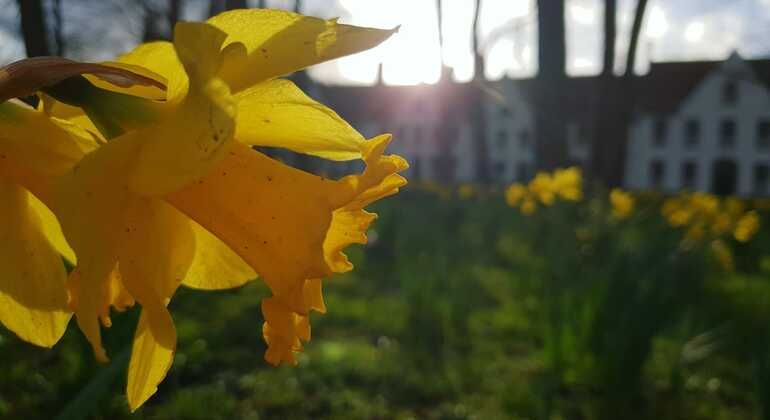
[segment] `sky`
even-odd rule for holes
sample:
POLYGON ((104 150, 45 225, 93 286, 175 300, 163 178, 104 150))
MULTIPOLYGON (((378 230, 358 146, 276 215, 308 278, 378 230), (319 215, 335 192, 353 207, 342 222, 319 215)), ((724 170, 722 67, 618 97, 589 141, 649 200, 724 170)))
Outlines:
MULTIPOLYGON (((401 27, 399 32, 376 49, 314 67, 310 74, 324 82, 338 84, 372 84, 376 79, 378 67, 382 64, 384 82, 391 84, 433 83, 438 80, 442 61, 453 69, 456 80, 467 80, 472 77, 471 30, 474 9, 473 0, 444 0, 444 49, 439 49, 435 0, 304 0, 304 13, 325 18, 339 17, 341 22, 383 28, 401 27)), ((735 51, 748 58, 770 56, 770 0, 649 0, 640 40, 637 72, 644 73, 652 61, 715 60, 723 59, 735 51)), ((504 77, 529 77, 536 73, 537 33, 535 0, 481 0, 480 39, 487 65, 487 77, 493 79, 504 77)), ((136 45, 141 32, 139 20, 130 18, 133 9, 121 0, 63 0, 65 32, 79 41, 67 54, 79 59, 105 60, 136 45), (84 26, 82 15, 100 15, 84 26)), ((567 51, 567 72, 572 75, 591 75, 601 71, 603 0, 566 0, 567 51)), ((0 0, 0 65, 23 57, 24 51, 18 33, 18 13, 14 0, 0 0)), ((622 71, 636 0, 618 0, 619 5, 616 71, 622 71)), ((209 3, 204 0, 187 0, 183 18, 200 21, 209 3)), ((293 0, 267 0, 270 7, 292 8, 293 0)))

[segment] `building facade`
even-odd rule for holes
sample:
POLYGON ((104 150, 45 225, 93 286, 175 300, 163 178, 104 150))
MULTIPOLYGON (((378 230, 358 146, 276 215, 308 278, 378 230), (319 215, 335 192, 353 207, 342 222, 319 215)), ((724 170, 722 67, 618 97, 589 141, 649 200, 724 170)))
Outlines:
MULTIPOLYGON (((649 73, 635 80, 634 112, 629 135, 624 181, 626 188, 634 190, 655 189, 665 191, 694 190, 746 196, 770 194, 770 60, 746 60, 735 54, 723 62, 677 62, 652 64, 649 73)), ((492 182, 501 184, 531 179, 535 172, 535 133, 532 80, 505 79, 490 83, 480 101, 471 99, 476 85, 451 82, 445 78, 436 85, 351 87, 347 86, 319 86, 314 95, 340 113, 366 136, 388 131, 394 134, 393 151, 406 157, 412 165, 407 174, 410 179, 446 183, 478 181, 479 149, 488 154, 485 160, 492 182), (473 140, 472 106, 484 106, 484 150, 473 140)), ((565 115, 553 116, 567 121, 567 142, 570 160, 575 164, 586 164, 590 158, 591 132, 597 118, 596 110, 598 81, 596 77, 570 78, 564 97, 565 115)))

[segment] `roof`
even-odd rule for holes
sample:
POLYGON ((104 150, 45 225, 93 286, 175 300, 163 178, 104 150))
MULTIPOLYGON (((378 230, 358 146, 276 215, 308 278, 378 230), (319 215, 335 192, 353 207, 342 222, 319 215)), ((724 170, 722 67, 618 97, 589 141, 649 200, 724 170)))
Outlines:
MULTIPOLYGON (((418 100, 438 101, 449 109, 464 110, 470 90, 476 87, 471 83, 442 82, 434 85, 392 86, 379 84, 372 86, 321 86, 321 101, 329 105, 345 118, 353 121, 374 116, 379 119, 389 118, 393 112, 418 100)), ((688 61, 684 62, 664 62, 652 63, 647 74, 634 79, 633 90, 638 110, 653 114, 672 114, 685 99, 708 75, 726 61, 688 61)), ((572 120, 584 121, 594 116, 599 92, 599 77, 573 77, 568 79, 563 97, 566 116, 572 120)), ((488 83, 493 90, 501 90, 501 83, 510 83, 532 102, 536 94, 534 78, 522 79, 506 79, 488 83)), ((770 89, 770 59, 744 60, 753 70, 758 80, 770 89)))

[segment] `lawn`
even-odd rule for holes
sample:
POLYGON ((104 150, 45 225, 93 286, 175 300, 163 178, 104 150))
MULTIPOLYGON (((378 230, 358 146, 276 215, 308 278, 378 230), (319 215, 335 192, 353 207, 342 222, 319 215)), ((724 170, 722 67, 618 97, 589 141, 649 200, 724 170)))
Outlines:
POLYGON ((580 202, 558 201, 527 216, 506 205, 502 192, 411 186, 396 197, 377 203, 374 210, 380 214, 366 246, 348 250, 357 269, 324 282, 328 314, 313 316, 313 337, 295 367, 272 367, 263 360, 261 300, 268 292, 258 280, 238 290, 214 293, 180 289, 171 306, 179 334, 179 346, 173 368, 153 399, 131 416, 124 398, 126 353, 137 317, 136 309, 117 316, 104 338, 112 364, 100 367, 74 324, 54 350, 40 349, 24 343, 4 329, 0 335, 0 418, 51 418, 50 413, 61 413, 62 418, 231 419, 357 418, 378 419, 619 419, 770 419, 770 269, 770 229, 762 230, 745 244, 726 234, 692 238, 685 227, 673 227, 661 214, 663 196, 639 195, 633 214, 625 219, 614 218, 605 193, 594 192, 580 202))

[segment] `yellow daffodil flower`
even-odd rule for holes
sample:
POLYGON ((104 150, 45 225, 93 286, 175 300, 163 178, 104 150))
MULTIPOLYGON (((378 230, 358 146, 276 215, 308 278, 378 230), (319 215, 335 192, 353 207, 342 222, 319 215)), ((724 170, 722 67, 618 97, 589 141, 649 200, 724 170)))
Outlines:
POLYGON ((50 347, 57 343, 64 332, 71 316, 65 284, 67 274, 61 257, 75 263, 75 256, 63 236, 57 220, 48 207, 51 197, 51 184, 54 178, 66 172, 88 151, 96 147, 92 137, 85 131, 65 121, 49 117, 41 110, 35 110, 23 104, 9 101, 0 104, 0 200, 3 204, 0 208, 0 322, 24 340, 39 346, 50 347))
POLYGON ((582 175, 581 170, 577 167, 570 167, 565 169, 558 169, 554 172, 552 180, 552 187, 555 193, 564 199, 570 201, 580 201, 582 198, 582 175))
POLYGON ((630 217, 633 212, 635 201, 632 195, 618 188, 613 188, 610 193, 609 198, 612 209, 612 217, 619 221, 630 217))
POLYGON ((518 206, 521 201, 526 197, 528 193, 527 188, 523 185, 518 183, 514 183, 507 188, 505 194, 506 201, 509 206, 514 207, 518 206))
POLYGON ((111 65, 163 80, 168 89, 161 99, 138 87, 119 88, 90 81, 100 87, 143 98, 134 116, 121 111, 119 104, 133 99, 123 96, 84 95, 53 89, 47 92, 54 98, 51 113, 100 131, 110 140, 56 180, 51 193, 51 206, 79 260, 66 285, 76 318, 99 360, 107 360, 101 341, 100 324, 108 328, 110 307, 121 309, 138 301, 142 307, 129 365, 127 395, 132 411, 145 402, 156 390, 171 365, 176 344, 175 326, 166 306, 180 284, 202 289, 236 288, 259 274, 274 294, 262 304, 264 318, 263 335, 269 346, 265 356, 270 363, 295 363, 295 354, 310 337, 309 310, 325 311, 320 279, 353 269, 342 250, 351 243, 366 243, 365 231, 376 216, 363 210, 371 202, 395 193, 407 181, 397 174, 409 165, 400 157, 383 155, 391 137, 387 134, 368 141, 332 111, 310 99, 289 81, 276 79, 303 67, 373 47, 389 37, 393 31, 360 28, 285 12, 253 9, 227 12, 202 23, 179 23, 175 29, 174 43, 160 42, 143 45, 111 65), (250 145, 275 146, 334 160, 364 159, 365 172, 331 181, 287 166, 252 149, 250 145), (115 113, 100 112, 105 107, 115 113))
POLYGON ((723 270, 730 272, 734 270, 735 266, 734 261, 734 257, 732 251, 729 247, 724 241, 718 239, 711 242, 711 252, 714 257, 716 261, 723 270))
POLYGON ((738 242, 747 242, 755 235, 759 228, 759 218, 756 211, 747 211, 745 201, 732 197, 721 200, 717 197, 710 194, 697 192, 681 195, 667 199, 662 206, 661 212, 671 226, 678 227, 686 227, 685 239, 686 245, 691 245, 702 241, 707 238, 717 239, 731 233, 738 242))
POLYGON ((476 193, 476 188, 471 184, 463 184, 458 188, 457 193, 458 197, 462 200, 467 200, 472 198, 476 193))
POLYGON ((759 231, 760 225, 760 220, 756 211, 750 211, 742 215, 738 220, 734 229, 733 235, 736 240, 740 242, 747 242, 759 231))
POLYGON ((522 202, 521 207, 521 211, 523 214, 528 216, 534 214, 537 209, 537 202, 531 198, 527 198, 522 202))
POLYGON ((549 207, 554 202, 556 194, 555 195, 554 183, 551 174, 544 172, 539 172, 529 184, 528 188, 531 194, 539 201, 549 207))
POLYGON ((550 206, 559 198, 570 201, 579 201, 582 197, 582 175, 580 169, 576 167, 571 167, 566 169, 558 169, 552 174, 544 172, 540 172, 526 185, 515 183, 509 186, 505 192, 505 198, 508 205, 512 207, 519 207, 524 216, 534 214, 539 203, 545 206, 550 206))

